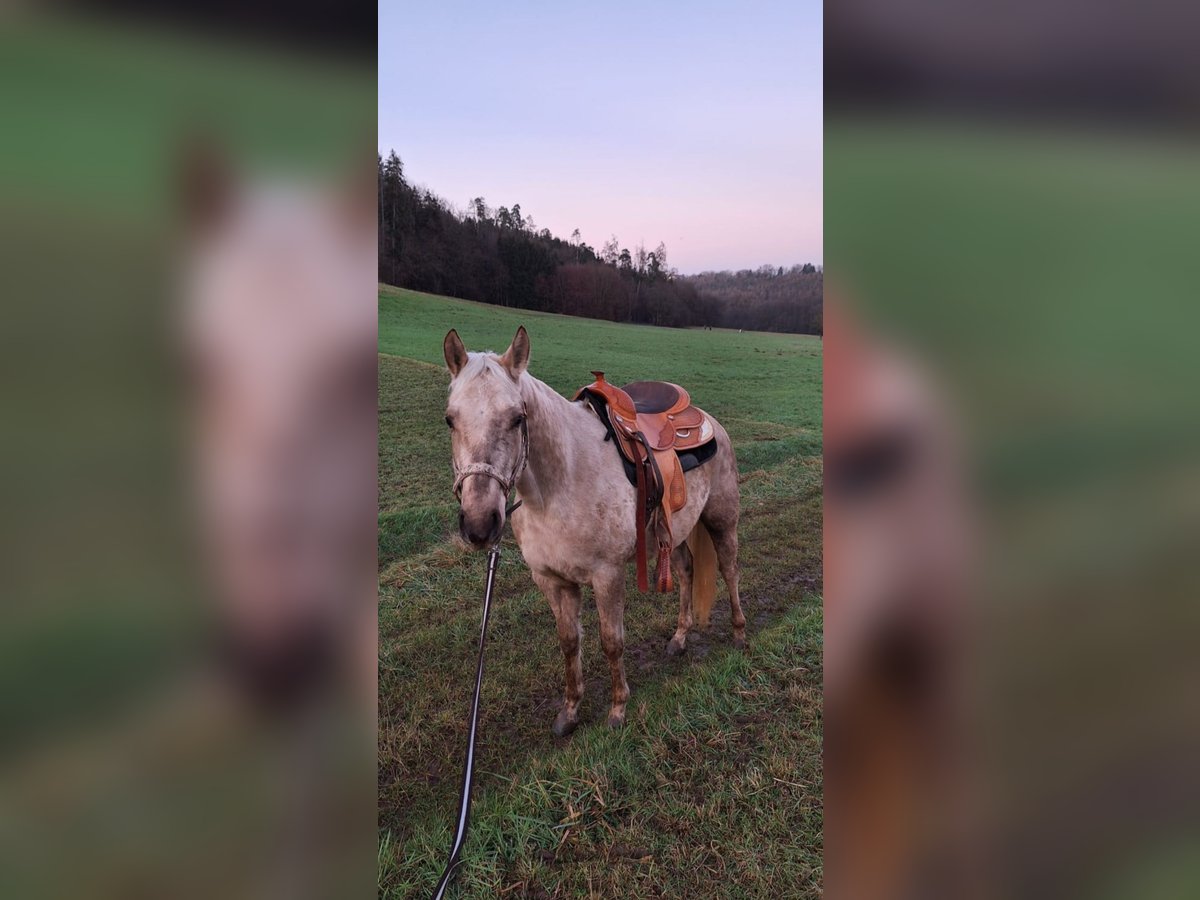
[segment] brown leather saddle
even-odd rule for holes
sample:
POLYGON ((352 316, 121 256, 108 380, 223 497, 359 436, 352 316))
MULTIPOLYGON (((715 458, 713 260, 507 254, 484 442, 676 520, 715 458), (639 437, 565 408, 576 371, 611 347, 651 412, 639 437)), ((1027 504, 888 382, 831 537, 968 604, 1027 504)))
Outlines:
POLYGON ((586 401, 601 419, 621 456, 629 479, 636 488, 636 555, 639 590, 648 591, 646 536, 647 527, 653 524, 658 545, 656 590, 666 592, 674 590, 670 569, 670 554, 674 544, 671 531, 671 514, 686 505, 687 493, 684 472, 707 462, 716 452, 713 423, 707 414, 692 404, 687 391, 675 384, 658 381, 636 381, 619 388, 607 382, 602 371, 594 371, 595 382, 579 390, 573 399, 586 401))

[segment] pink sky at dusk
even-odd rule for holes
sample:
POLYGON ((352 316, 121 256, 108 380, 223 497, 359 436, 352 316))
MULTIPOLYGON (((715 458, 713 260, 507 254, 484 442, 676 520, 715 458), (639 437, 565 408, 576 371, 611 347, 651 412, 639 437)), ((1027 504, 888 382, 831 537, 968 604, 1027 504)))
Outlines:
POLYGON ((680 4, 580 6, 520 3, 518 13, 497 4, 449 3, 402 10, 380 5, 379 147, 384 156, 393 148, 402 157, 408 177, 460 207, 481 194, 492 207, 520 204, 523 213, 564 239, 578 226, 585 241, 598 249, 613 233, 631 251, 642 240, 649 249, 665 241, 670 265, 684 273, 822 261, 821 4, 803 3, 680 4))

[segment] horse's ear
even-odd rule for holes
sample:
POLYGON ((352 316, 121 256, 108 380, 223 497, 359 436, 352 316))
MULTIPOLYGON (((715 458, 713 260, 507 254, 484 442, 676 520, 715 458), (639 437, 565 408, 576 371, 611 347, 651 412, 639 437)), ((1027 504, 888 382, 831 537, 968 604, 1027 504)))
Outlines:
POLYGON ((177 193, 186 232, 196 235, 208 234, 223 223, 233 203, 236 187, 236 182, 229 159, 215 141, 204 135, 196 134, 188 137, 177 149, 177 193))
POLYGON ((368 229, 374 232, 378 223, 378 193, 380 189, 378 181, 378 166, 369 166, 369 157, 366 152, 368 143, 374 144, 374 128, 369 139, 357 148, 339 181, 334 199, 335 207, 342 216, 345 223, 354 233, 368 229))
POLYGON ((522 324, 518 329, 512 343, 501 358, 501 362, 514 378, 518 378, 527 369, 530 353, 530 341, 526 330, 522 324))
POLYGON ((443 346, 445 360, 452 377, 456 377, 461 369, 466 365, 468 357, 466 349, 455 329, 451 329, 445 337, 443 346))

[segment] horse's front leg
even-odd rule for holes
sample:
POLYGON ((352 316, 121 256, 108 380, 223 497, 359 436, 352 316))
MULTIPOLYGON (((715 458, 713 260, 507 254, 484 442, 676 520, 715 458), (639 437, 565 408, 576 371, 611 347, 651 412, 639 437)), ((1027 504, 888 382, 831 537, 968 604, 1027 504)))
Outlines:
POLYGON ((552 725, 553 734, 560 737, 568 735, 576 728, 579 718, 579 705, 583 695, 582 657, 581 653, 582 629, 580 618, 581 592, 580 586, 551 576, 534 573, 533 577, 547 599, 555 617, 560 647, 564 656, 565 678, 565 688, 563 704, 552 725))
POLYGON ((612 704, 608 719, 609 726, 616 728, 624 724, 629 693, 623 662, 624 640, 624 626, 623 619, 625 592, 625 572, 623 566, 610 571, 599 573, 593 579, 593 589, 597 605, 603 651, 609 664, 612 683, 612 704))

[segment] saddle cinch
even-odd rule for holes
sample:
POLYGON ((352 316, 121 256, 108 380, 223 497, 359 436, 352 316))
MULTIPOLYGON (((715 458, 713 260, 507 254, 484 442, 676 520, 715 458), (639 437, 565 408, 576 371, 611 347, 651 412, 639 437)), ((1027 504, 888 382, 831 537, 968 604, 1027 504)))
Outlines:
POLYGON ((648 591, 646 532, 649 525, 654 525, 657 546, 656 590, 663 593, 674 590, 669 563, 672 548, 671 515, 686 505, 687 493, 684 472, 705 463, 717 453, 713 425, 707 414, 692 404, 686 389, 668 382, 636 381, 619 388, 606 381, 603 372, 594 370, 595 382, 579 390, 573 399, 586 401, 598 415, 618 449, 628 478, 636 488, 636 557, 638 588, 648 591))

